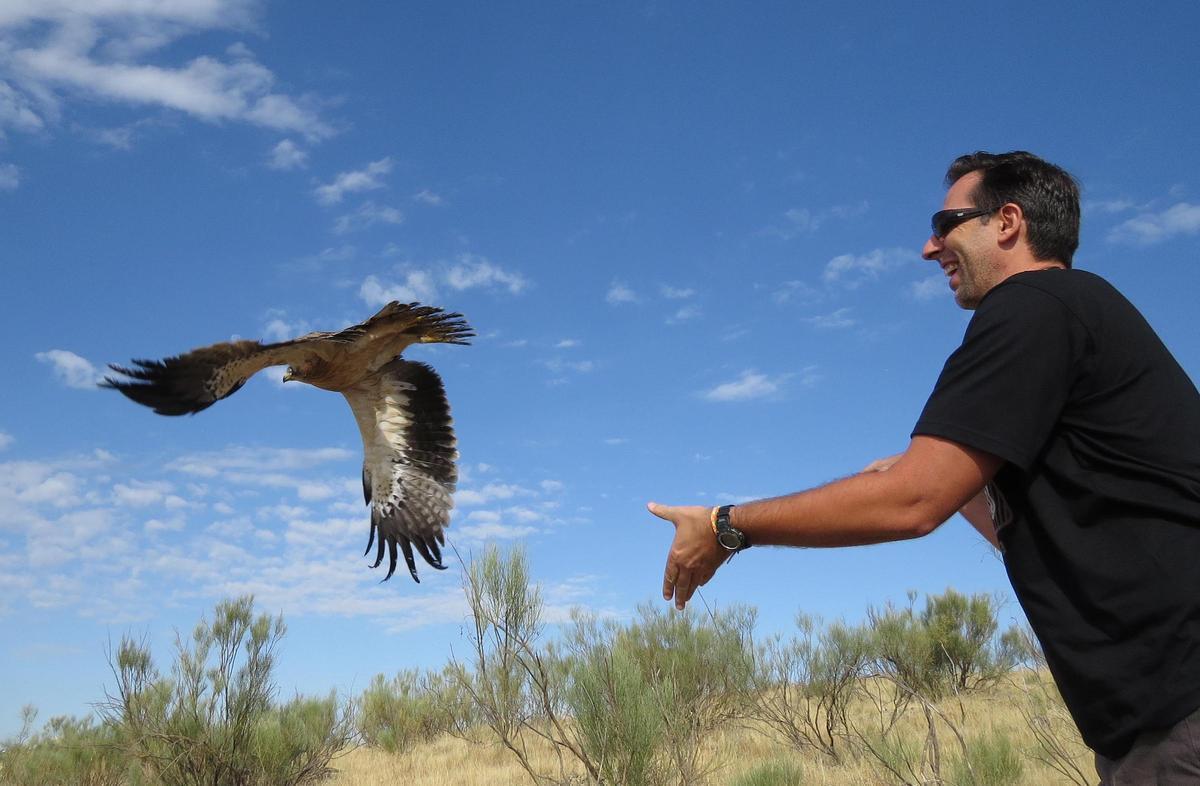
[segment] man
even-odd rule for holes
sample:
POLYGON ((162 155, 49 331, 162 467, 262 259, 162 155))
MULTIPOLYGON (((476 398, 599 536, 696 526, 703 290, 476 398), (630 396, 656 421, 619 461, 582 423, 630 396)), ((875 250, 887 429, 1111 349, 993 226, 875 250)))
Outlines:
POLYGON ((1079 228, 1079 188, 1067 172, 1024 151, 997 155, 982 152, 957 158, 946 175, 948 190, 922 255, 944 269, 958 305, 975 312, 961 345, 949 359, 902 455, 872 463, 866 472, 809 491, 720 509, 649 504, 649 510, 677 527, 664 574, 663 595, 680 609, 742 542, 753 545, 848 546, 924 536, 959 511, 1002 552, 1010 579, 1084 739, 1097 753, 1097 767, 1105 784, 1200 783, 1200 442, 1200 398, 1193 384, 1134 307, 1100 277, 1071 268, 1079 228))

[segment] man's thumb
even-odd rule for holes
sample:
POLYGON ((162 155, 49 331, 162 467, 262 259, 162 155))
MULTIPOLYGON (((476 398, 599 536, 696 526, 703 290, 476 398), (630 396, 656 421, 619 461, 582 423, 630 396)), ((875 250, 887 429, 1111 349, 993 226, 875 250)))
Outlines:
POLYGON ((663 505, 652 501, 647 504, 648 510, 653 514, 659 518, 673 522, 672 514, 674 510, 673 506, 663 505))

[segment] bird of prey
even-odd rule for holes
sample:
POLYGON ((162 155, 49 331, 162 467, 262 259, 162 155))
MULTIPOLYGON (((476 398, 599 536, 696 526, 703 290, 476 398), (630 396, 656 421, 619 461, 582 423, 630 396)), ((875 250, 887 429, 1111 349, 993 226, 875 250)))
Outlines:
POLYGON ((401 352, 413 343, 467 344, 474 334, 461 315, 421 304, 391 302, 363 323, 335 332, 316 332, 276 344, 245 340, 218 343, 162 360, 134 360, 131 367, 109 366, 125 378, 106 377, 100 386, 112 388, 161 415, 194 414, 235 393, 254 373, 271 366, 288 365, 283 381, 296 380, 344 395, 358 423, 364 447, 362 478, 365 501, 371 505, 370 537, 365 554, 377 543, 375 568, 381 564, 386 546, 390 563, 385 581, 396 571, 398 545, 414 580, 419 582, 412 547, 435 569, 445 569, 440 555, 457 479, 457 450, 449 407, 441 379, 429 365, 400 358, 401 352))

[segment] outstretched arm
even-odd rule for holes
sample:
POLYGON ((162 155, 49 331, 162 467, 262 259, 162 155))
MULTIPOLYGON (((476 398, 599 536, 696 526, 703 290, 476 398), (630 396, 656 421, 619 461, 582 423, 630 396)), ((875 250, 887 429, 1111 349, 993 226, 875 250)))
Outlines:
MULTIPOLYGON (((913 538, 928 534, 981 492, 1003 462, 998 457, 943 439, 918 436, 886 472, 865 472, 811 490, 740 505, 733 509, 730 524, 744 533, 749 544, 818 547, 860 545, 913 538)), ((649 503, 650 512, 674 524, 676 531, 664 571, 663 598, 674 598, 676 607, 682 609, 697 588, 707 582, 728 555, 716 542, 710 523, 710 508, 697 506, 675 507, 649 503)))

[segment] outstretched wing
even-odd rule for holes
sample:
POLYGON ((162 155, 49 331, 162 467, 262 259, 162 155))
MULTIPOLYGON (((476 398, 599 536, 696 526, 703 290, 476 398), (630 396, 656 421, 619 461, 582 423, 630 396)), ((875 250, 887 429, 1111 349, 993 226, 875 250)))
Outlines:
POLYGON ((339 341, 358 341, 365 338, 380 339, 386 336, 403 334, 410 339, 407 343, 444 343, 466 345, 474 334, 460 313, 447 312, 438 307, 426 306, 415 302, 404 304, 393 300, 382 307, 380 311, 365 321, 328 336, 339 341))
POLYGON ((343 391, 359 425, 364 445, 363 485, 366 502, 371 505, 371 531, 366 553, 377 543, 375 567, 382 563, 386 546, 389 560, 388 580, 396 570, 398 546, 414 579, 419 582, 413 552, 413 547, 433 568, 444 569, 440 548, 445 542, 443 531, 448 524, 457 475, 455 461, 458 456, 449 407, 441 380, 429 365, 397 358, 356 386, 343 391))
POLYGON ((257 341, 246 340, 219 343, 162 360, 132 360, 134 369, 110 364, 110 369, 130 379, 120 379, 106 376, 99 386, 115 389, 137 403, 153 408, 156 413, 163 415, 195 414, 237 391, 252 375, 269 366, 299 362, 309 354, 304 345, 309 339, 298 340, 264 345, 257 341))

